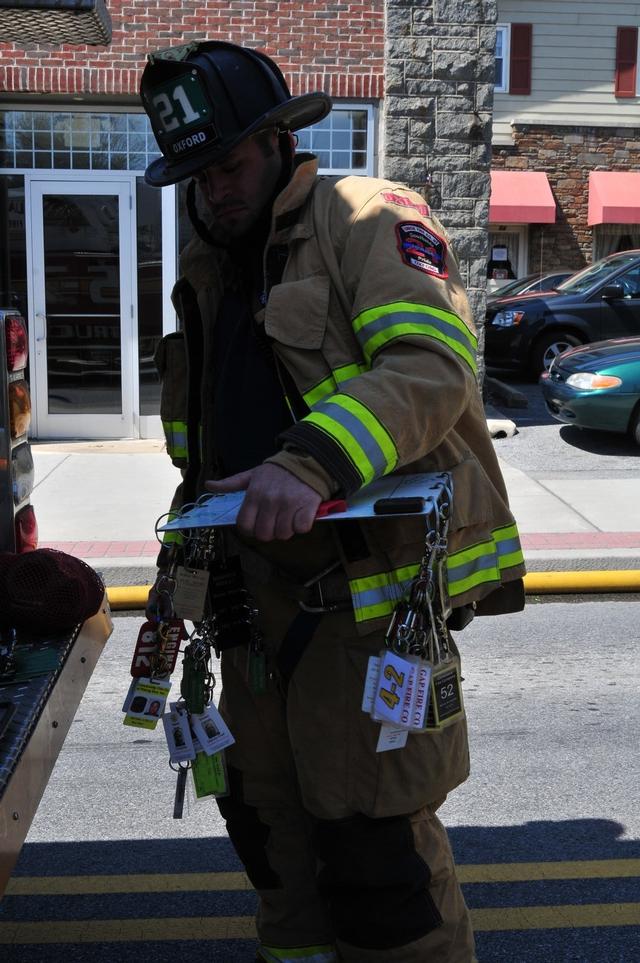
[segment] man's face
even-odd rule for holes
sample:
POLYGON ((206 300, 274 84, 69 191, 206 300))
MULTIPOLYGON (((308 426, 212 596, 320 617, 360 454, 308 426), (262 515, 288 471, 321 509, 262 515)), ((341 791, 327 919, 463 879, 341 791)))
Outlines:
POLYGON ((238 238, 247 233, 255 224, 273 195, 282 167, 282 162, 278 144, 277 131, 270 131, 243 141, 219 164, 210 166, 195 176, 206 202, 216 221, 216 226, 222 229, 228 238, 238 238))

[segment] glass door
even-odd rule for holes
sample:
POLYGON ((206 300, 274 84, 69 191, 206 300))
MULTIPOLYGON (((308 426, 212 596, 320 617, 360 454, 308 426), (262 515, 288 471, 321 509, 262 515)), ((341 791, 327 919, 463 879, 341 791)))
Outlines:
POLYGON ((29 323, 31 335, 31 379, 35 437, 93 439, 136 437, 138 347, 134 326, 135 270, 134 178, 101 180, 33 180, 29 185, 31 280, 29 323))

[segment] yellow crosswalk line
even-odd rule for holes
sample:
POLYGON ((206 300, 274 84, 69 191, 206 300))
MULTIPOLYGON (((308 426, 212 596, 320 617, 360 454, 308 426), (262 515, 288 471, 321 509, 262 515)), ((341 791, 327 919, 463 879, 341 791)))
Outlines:
POLYGON ((466 884, 475 883, 484 883, 547 880, 621 878, 640 876, 640 859, 619 859, 615 860, 594 860, 516 863, 476 864, 463 864, 456 867, 459 881, 466 884))
MULTIPOLYGON (((57 943, 64 944, 107 942, 136 942, 192 940, 204 941, 254 939, 256 935, 254 921, 249 917, 188 917, 184 918, 150 918, 137 920, 47 921, 0 924, 0 945, 47 944, 57 943)), ((492 908, 471 910, 472 922, 476 932, 619 926, 640 926, 640 903, 600 904, 492 908)))
POLYGON ((58 943, 67 944, 109 942, 137 942, 191 940, 204 941, 250 939, 256 939, 255 923, 252 917, 188 917, 184 918, 156 918, 77 921, 44 921, 0 924, 0 945, 13 944, 45 944, 58 943))
POLYGON ((470 910, 475 932, 568 928, 620 926, 640 926, 640 903, 628 903, 620 904, 599 904, 492 908, 470 910))
POLYGON ((238 872, 214 873, 92 875, 80 876, 18 877, 11 879, 6 890, 6 895, 17 896, 55 896, 101 894, 183 892, 210 891, 245 891, 253 888, 245 873, 238 872))
MULTIPOLYGON (((189 892, 204 891, 240 891, 253 889, 245 872, 213 872, 209 873, 92 875, 78 876, 16 877, 9 882, 5 895, 18 896, 48 896, 131 893, 189 892)), ((640 876, 640 859, 620 859, 614 860, 484 864, 462 864, 457 867, 458 877, 463 884, 506 882, 523 882, 539 880, 625 878, 640 876)))

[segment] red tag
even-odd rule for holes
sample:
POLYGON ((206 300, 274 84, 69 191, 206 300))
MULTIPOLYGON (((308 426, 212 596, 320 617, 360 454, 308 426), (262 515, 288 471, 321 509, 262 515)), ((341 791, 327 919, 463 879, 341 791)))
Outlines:
POLYGON ((131 674, 133 678, 144 677, 149 677, 151 675, 152 657, 156 655, 159 647, 159 637, 157 633, 157 625, 149 621, 145 621, 142 625, 139 631, 131 665, 131 674))
POLYGON ((155 623, 148 621, 144 622, 139 631, 131 665, 131 675, 135 678, 169 675, 174 669, 176 664, 181 641, 187 636, 183 621, 179 619, 172 619, 155 623))
POLYGON ((184 622, 180 619, 170 619, 159 623, 157 631, 160 639, 159 656, 156 674, 160 675, 171 674, 175 667, 181 643, 187 636, 184 622))

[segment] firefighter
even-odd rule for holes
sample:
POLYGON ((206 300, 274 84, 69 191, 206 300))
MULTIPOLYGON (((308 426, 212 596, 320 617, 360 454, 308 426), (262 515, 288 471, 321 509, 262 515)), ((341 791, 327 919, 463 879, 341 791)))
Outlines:
MULTIPOLYGON (((421 196, 399 184, 367 177, 320 177, 314 156, 295 152, 295 131, 326 118, 332 103, 321 91, 292 97, 278 66, 262 52, 213 40, 150 54, 140 92, 162 155, 146 169, 146 183, 158 187, 187 180, 186 206, 195 234, 182 253, 174 295, 181 329, 163 341, 156 357, 162 380, 162 415, 169 453, 184 475, 173 507, 209 492, 246 491, 236 528, 226 543, 255 602, 264 648, 222 642, 222 711, 237 741, 227 754, 231 795, 218 801, 229 835, 259 896, 257 960, 273 962, 473 961, 476 955, 469 915, 458 885, 447 835, 436 813, 448 793, 467 778, 469 766, 465 719, 437 731, 410 734, 404 748, 376 753, 380 727, 360 709, 368 658, 380 653, 393 607, 424 549, 424 520, 415 518, 313 524, 321 501, 347 496, 392 471, 447 471, 453 482, 453 509, 449 532, 448 588, 454 610, 448 625, 462 627, 473 615, 515 611, 523 606, 523 554, 486 424, 476 378, 476 340, 468 302, 447 235, 421 196)), ((161 573, 166 567, 166 546, 158 558, 161 573)))

